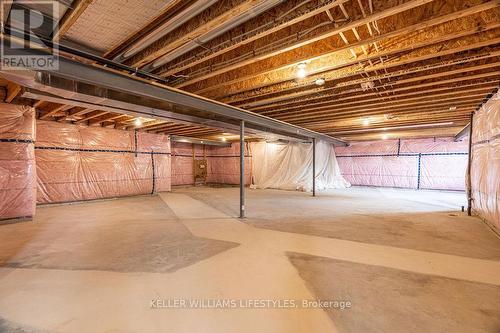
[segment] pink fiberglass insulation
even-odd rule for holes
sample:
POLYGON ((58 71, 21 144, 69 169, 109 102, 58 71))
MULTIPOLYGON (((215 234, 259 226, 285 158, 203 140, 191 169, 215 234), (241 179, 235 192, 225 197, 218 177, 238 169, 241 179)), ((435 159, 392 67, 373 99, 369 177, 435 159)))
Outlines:
POLYGON ((473 123, 472 146, 471 181, 472 199, 472 207, 474 212, 486 220, 498 230, 500 230, 500 93, 497 93, 474 114, 473 123))
POLYGON ((34 215, 36 202, 35 161, 34 147, 35 131, 34 109, 30 107, 0 103, 0 219, 5 219, 23 217, 30 217, 34 215))
POLYGON ((193 145, 189 143, 176 142, 172 142, 172 166, 171 170, 172 174, 172 185, 194 185, 193 166, 193 145))
POLYGON ((37 192, 37 203, 67 202, 152 193, 170 190, 170 143, 166 136, 144 133, 75 125, 46 121, 37 121, 37 130, 38 136, 36 144, 37 192))
MULTIPOLYGON (((196 159, 201 159, 206 158, 207 162, 207 177, 206 182, 216 184, 239 184, 239 143, 234 143, 229 147, 194 145, 190 143, 174 142, 172 145, 172 185, 194 185, 193 170, 193 151, 196 159)), ((245 183, 250 185, 251 179, 251 158, 249 154, 248 147, 246 147, 245 160, 245 183)))
MULTIPOLYGON (((232 143, 230 147, 209 146, 207 152, 207 162, 208 166, 207 175, 207 183, 228 184, 236 185, 240 183, 240 146, 239 141, 235 143, 232 143)), ((251 180, 251 166, 252 160, 249 152, 248 143, 245 146, 245 184, 250 186, 251 180)))
POLYGON ((361 142, 352 142, 349 147, 336 147, 337 158, 342 174, 352 185, 356 185, 427 189, 460 190, 465 190, 465 172, 468 158, 467 153, 467 141, 455 142, 453 138, 430 138, 428 139, 389 140, 361 142))

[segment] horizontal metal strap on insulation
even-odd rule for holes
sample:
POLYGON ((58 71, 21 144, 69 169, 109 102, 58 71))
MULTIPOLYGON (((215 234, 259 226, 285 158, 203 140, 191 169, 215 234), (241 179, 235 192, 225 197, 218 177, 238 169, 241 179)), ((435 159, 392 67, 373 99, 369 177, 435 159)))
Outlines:
POLYGON ((64 147, 42 146, 35 146, 36 151, 37 150, 60 150, 67 151, 90 152, 95 152, 118 153, 127 153, 136 154, 159 155, 171 155, 171 153, 158 152, 150 151, 151 152, 144 151, 122 150, 114 150, 94 149, 76 148, 64 147))
POLYGON ((338 158, 357 157, 408 157, 429 156, 437 156, 458 155, 468 155, 468 153, 466 152, 452 152, 448 153, 411 153, 389 154, 373 154, 345 155, 339 155, 335 156, 338 158))
POLYGON ((6 138, 4 139, 0 139, 0 142, 18 143, 26 143, 31 144, 36 142, 34 140, 24 139, 10 139, 6 138))

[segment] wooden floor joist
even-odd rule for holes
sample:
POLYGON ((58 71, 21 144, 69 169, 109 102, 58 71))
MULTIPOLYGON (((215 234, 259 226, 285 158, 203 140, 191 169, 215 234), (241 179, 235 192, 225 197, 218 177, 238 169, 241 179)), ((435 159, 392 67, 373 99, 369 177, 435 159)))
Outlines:
MULTIPOLYGON (((148 7, 138 16, 127 12, 126 8, 135 8, 133 3, 122 4, 123 10, 115 11, 111 1, 76 0, 56 18, 60 27, 53 37, 69 47, 80 48, 92 55, 104 55, 107 60, 80 54, 76 59, 100 66, 104 64, 128 76, 140 76, 144 82, 152 80, 156 86, 166 83, 172 86, 263 115, 330 135, 354 139, 381 138, 381 131, 391 131, 403 138, 412 135, 447 134, 463 126, 471 113, 499 87, 500 78, 500 0, 389 0, 383 1, 361 0, 224 0, 211 3, 191 0, 155 4, 157 11, 148 7), (96 13, 125 30, 113 32, 114 27, 89 22, 96 13), (108 46, 97 45, 91 36, 110 36, 108 46), (299 65, 305 69, 305 77, 299 78, 299 65), (76 26, 87 26, 86 31, 78 32, 76 26), (412 130, 412 125, 430 128, 412 130), (135 30, 126 25, 134 21, 135 30), (186 13, 188 7, 197 14, 186 13), (160 79, 147 71, 167 79, 160 79)), ((39 119, 152 133, 218 138, 222 130, 183 120, 158 119, 153 116, 139 117, 135 109, 129 111, 48 94, 31 91, 2 77, 0 83, 3 101, 7 103, 28 103, 36 108, 39 119)), ((69 48, 61 56, 72 56, 69 48)))

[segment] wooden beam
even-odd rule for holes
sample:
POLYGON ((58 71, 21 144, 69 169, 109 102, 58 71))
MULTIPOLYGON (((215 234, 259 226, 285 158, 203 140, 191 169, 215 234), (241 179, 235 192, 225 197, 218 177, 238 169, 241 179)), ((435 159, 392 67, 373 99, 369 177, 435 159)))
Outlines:
POLYGON ((425 110, 433 109, 436 111, 450 112, 449 107, 465 108, 476 107, 484 100, 484 96, 477 96, 473 97, 470 97, 459 100, 437 102, 433 103, 422 103, 418 105, 406 106, 397 106, 390 108, 355 109, 346 111, 340 110, 338 112, 307 119, 298 117, 294 119, 278 116, 274 118, 280 120, 303 126, 319 125, 325 123, 330 123, 333 121, 339 121, 347 118, 356 116, 365 117, 377 115, 387 115, 385 114, 395 115, 407 112, 418 112, 425 110))
POLYGON ((87 8, 94 0, 75 0, 71 7, 67 10, 59 24, 59 29, 55 32, 57 33, 53 36, 53 40, 57 41, 61 39, 69 30, 87 8))
MULTIPOLYGON (((301 123, 305 126, 319 125, 327 123, 328 124, 332 122, 338 122, 355 117, 363 118, 370 117, 384 116, 388 114, 396 116, 400 115, 411 114, 417 112, 449 112, 450 103, 444 105, 439 103, 434 105, 425 105, 414 107, 410 109, 405 107, 401 109, 393 109, 389 112, 386 110, 378 110, 368 111, 364 110, 356 111, 352 111, 348 113, 333 114, 327 115, 320 119, 313 119, 302 123, 300 120, 290 120, 290 122, 296 124, 301 123)), ((471 99, 473 100, 463 101, 454 105, 458 110, 475 110, 479 103, 478 99, 471 99)), ((275 118, 279 120, 279 117, 275 118)))
MULTIPOLYGON (((460 113, 452 114, 437 113, 427 114, 423 117, 418 118, 418 115, 414 114, 409 116, 407 115, 398 118, 388 119, 365 126, 361 124, 337 126, 334 124, 330 126, 325 126, 318 130, 329 132, 358 131, 368 131, 382 129, 391 126, 408 125, 443 122, 466 122, 470 117, 470 111, 465 111, 460 113)), ((445 126, 451 126, 449 124, 445 126)))
MULTIPOLYGON (((404 3, 382 11, 352 22, 349 22, 341 26, 324 33, 321 33, 313 37, 308 38, 302 41, 296 42, 282 48, 268 52, 220 69, 211 71, 209 73, 189 79, 174 87, 182 88, 218 75, 240 68, 271 57, 280 55, 282 53, 296 49, 313 43, 332 36, 336 35, 340 32, 344 32, 361 25, 364 25, 372 21, 388 17, 397 14, 433 1, 434 0, 411 0, 404 3)), ((309 55, 303 59, 299 60, 306 60, 311 57, 309 55)))
MULTIPOLYGON (((395 95, 379 96, 364 99, 363 96, 354 96, 348 99, 343 103, 336 99, 335 104, 336 108, 344 106, 352 106, 365 104, 369 104, 370 106, 383 105, 391 105, 392 103, 404 101, 414 101, 423 100, 431 98, 444 97, 455 95, 462 95, 465 93, 488 92, 493 90, 497 85, 488 85, 482 87, 469 89, 462 91, 452 88, 447 87, 445 88, 433 89, 426 91, 417 91, 410 93, 395 95), (414 96, 416 95, 423 95, 421 96, 414 96)), ((278 114, 284 114, 294 112, 298 112, 309 115, 319 113, 323 110, 329 110, 332 106, 332 100, 315 105, 306 104, 299 107, 279 109, 260 113, 272 117, 278 114)))
MULTIPOLYGON (((338 87, 327 87, 319 89, 314 85, 310 84, 299 87, 303 89, 308 89, 299 92, 295 92, 288 94, 283 94, 284 92, 296 90, 297 88, 284 89, 279 91, 280 95, 266 98, 264 97, 276 94, 276 92, 268 92, 260 94, 255 94, 251 96, 238 98, 230 101, 226 100, 221 100, 226 103, 231 102, 232 105, 235 101, 239 102, 258 98, 258 105, 274 103, 280 101, 313 95, 317 95, 318 93, 325 94, 325 93, 338 87)), ((430 54, 411 60, 416 61, 423 61, 431 59, 435 57, 440 57, 464 51, 464 46, 458 49, 454 49, 444 52, 439 52, 435 54, 430 54)), ((416 68, 404 69, 392 72, 396 74, 395 76, 402 75, 401 73, 408 73, 424 71, 428 68, 432 68, 432 66, 421 66, 416 68)), ((345 79, 354 76, 358 76, 360 72, 349 72, 345 75, 338 75, 335 80, 345 79)), ((380 70, 388 69, 392 67, 391 65, 383 65, 381 66, 376 66, 366 69, 367 71, 375 69, 380 70)), ((484 46, 485 43, 489 44, 491 41, 487 42, 471 45, 466 49, 475 49, 484 46)), ((245 108, 253 105, 256 103, 250 102, 244 103, 236 103, 237 106, 245 108)), ((401 65, 411 63, 408 61, 403 62, 399 62, 396 64, 392 64, 396 67, 401 65)), ((386 78, 393 78, 391 72, 385 74, 386 78)), ((491 56, 493 56, 498 55, 500 50, 492 52, 491 56)), ((353 84, 358 84, 357 80, 353 80, 353 84)), ((487 52, 484 57, 491 57, 487 52)), ((500 42, 500 38, 498 38, 498 42, 500 42)))
MULTIPOLYGON (((283 75, 281 81, 295 80, 293 69, 299 63, 307 60, 312 62, 326 57, 333 56, 341 51, 358 46, 367 45, 390 38, 406 35, 423 29, 427 29, 443 23, 451 21, 499 6, 496 0, 490 2, 472 7, 456 12, 440 16, 403 28, 378 35, 347 45, 336 47, 333 51, 329 50, 322 51, 324 48, 313 48, 301 51, 301 54, 295 57, 289 57, 294 60, 285 64, 280 64, 284 61, 273 61, 259 66, 258 70, 247 71, 245 75, 236 75, 234 79, 226 78, 217 82, 210 82, 204 83, 204 87, 195 87, 191 90, 199 94, 205 94, 216 89, 250 79, 258 75, 268 74, 272 72, 287 70, 288 75, 283 75)), ((479 26, 475 25, 468 29, 458 29, 454 32, 414 43, 410 43, 403 48, 399 47, 392 50, 385 50, 379 53, 375 53, 369 57, 361 58, 349 61, 353 64, 357 64, 361 61, 376 59, 380 57, 400 52, 410 51, 420 47, 440 43, 450 39, 454 39, 475 34, 487 30, 491 30, 499 27, 500 23, 494 22, 495 23, 485 24, 479 26)), ((202 81, 206 80, 214 76, 219 75, 237 68, 254 62, 264 60, 260 57, 256 57, 234 65, 233 68, 226 67, 186 81, 175 87, 181 88, 202 81)), ((330 68, 323 66, 322 71, 323 72, 349 64, 338 64, 338 60, 331 61, 330 68)), ((275 81, 270 84, 280 83, 275 81)), ((311 74, 320 74, 312 72, 311 74)))
POLYGON ((221 55, 258 40, 317 15, 329 10, 340 4, 350 1, 351 0, 335 0, 327 3, 321 6, 314 7, 302 14, 281 16, 275 17, 277 15, 289 13, 302 1, 284 1, 280 8, 274 8, 278 12, 263 13, 258 17, 259 23, 259 27, 246 32, 240 36, 234 37, 229 33, 226 40, 218 44, 214 44, 210 41, 206 43, 206 47, 211 51, 192 55, 182 61, 178 62, 174 61, 171 66, 167 65, 163 66, 157 70, 159 74, 167 77, 215 58, 221 55))
POLYGON ((95 111, 95 109, 89 108, 83 108, 82 110, 76 111, 58 119, 57 121, 64 121, 67 119, 65 118, 70 118, 82 115, 95 111))
MULTIPOLYGON (((476 28, 469 30, 463 30, 455 34, 443 36, 435 39, 428 39, 421 43, 412 43, 405 47, 392 50, 387 50, 367 56, 362 55, 356 60, 345 56, 346 61, 327 61, 326 65, 320 66, 318 70, 311 72, 306 81, 297 81, 289 68, 277 69, 260 76, 252 76, 232 81, 232 85, 218 84, 197 93, 229 103, 233 103, 247 99, 244 94, 251 94, 256 90, 262 90, 261 96, 273 94, 273 88, 282 92, 308 87, 318 89, 314 82, 318 78, 324 78, 326 82, 354 75, 358 75, 372 71, 385 71, 390 68, 399 67, 417 62, 423 62, 435 58, 455 55, 459 53, 481 48, 492 47, 494 51, 485 51, 483 55, 498 53, 499 48, 494 45, 500 43, 500 38, 480 38, 476 28), (375 65, 370 62, 390 57, 389 61, 384 61, 375 65), (281 77, 281 79, 271 81, 269 77, 281 77), (480 42, 468 42, 479 38, 480 42), (367 61, 370 65, 362 66, 367 61)), ((499 23, 484 28, 500 27, 499 23)))
POLYGON ((45 103, 45 101, 41 100, 37 100, 39 101, 34 102, 33 106, 34 108, 38 108, 39 107, 45 103))
POLYGON ((234 7, 232 5, 231 0, 220 0, 218 6, 210 6, 204 13, 205 17, 200 25, 200 18, 196 17, 190 20, 183 25, 187 29, 182 29, 178 28, 160 39, 154 43, 155 48, 148 48, 132 58, 131 63, 132 67, 141 67, 168 53, 184 44, 196 39, 211 31, 221 27, 224 23, 233 18, 240 15, 245 12, 252 10, 253 7, 264 2, 266 0, 247 0, 234 7))
POLYGON ((302 122, 311 121, 311 119, 317 119, 333 113, 340 116, 352 112, 384 111, 389 112, 394 109, 409 108, 414 108, 441 105, 443 106, 448 105, 452 106, 464 101, 480 101, 484 99, 486 95, 485 93, 475 93, 469 94, 465 93, 458 97, 452 97, 442 98, 437 101, 424 101, 392 103, 387 105, 373 105, 375 106, 362 105, 350 107, 325 109, 317 112, 304 114, 283 114, 274 116, 274 118, 278 118, 283 121, 294 121, 296 120, 302 122))
POLYGON ((3 27, 6 23, 12 6, 13 0, 2 0, 2 3, 1 1, 0 6, 2 6, 1 13, 2 11, 2 15, 0 18, 0 25, 3 27))
POLYGON ((139 31, 135 31, 105 53, 104 57, 108 58, 112 58, 123 52, 126 52, 127 49, 132 46, 137 42, 144 38, 150 33, 156 29, 170 19, 181 10, 192 4, 195 0, 172 0, 163 8, 160 14, 155 17, 142 27, 139 31))
POLYGON ((73 107, 74 106, 68 105, 61 105, 45 113, 38 118, 41 120, 43 120, 47 118, 52 116, 61 111, 65 111, 73 107))
POLYGON ((6 88, 7 89, 7 93, 5 98, 5 102, 7 103, 11 103, 17 95, 21 92, 22 88, 21 86, 9 81, 6 88))
POLYGON ((93 119, 109 113, 108 111, 97 111, 97 112, 93 114, 76 121, 75 123, 77 124, 85 122, 91 119, 93 119))
POLYGON ((129 117, 129 115, 121 114, 112 114, 108 116, 101 119, 94 119, 94 120, 89 122, 89 126, 91 126, 101 124, 105 122, 112 121, 125 117, 129 117))
POLYGON ((430 86, 419 88, 417 85, 415 88, 409 87, 402 87, 394 89, 381 89, 371 92, 362 92, 361 89, 355 89, 337 92, 337 93, 326 96, 318 96, 318 98, 312 99, 307 99, 286 103, 271 105, 267 105, 264 107, 252 109, 250 110, 253 112, 259 113, 260 110, 264 115, 266 111, 279 111, 306 106, 308 107, 315 106, 320 106, 327 103, 331 104, 331 100, 335 98, 335 102, 350 101, 348 100, 361 101, 376 100, 390 98, 394 98, 424 94, 433 92, 453 90, 456 91, 464 91, 469 88, 477 86, 488 87, 493 87, 498 86, 499 80, 491 80, 483 82, 475 82, 451 86, 438 87, 430 86), (315 102, 318 99, 322 101, 315 102), (371 97, 377 97, 372 99, 371 97))

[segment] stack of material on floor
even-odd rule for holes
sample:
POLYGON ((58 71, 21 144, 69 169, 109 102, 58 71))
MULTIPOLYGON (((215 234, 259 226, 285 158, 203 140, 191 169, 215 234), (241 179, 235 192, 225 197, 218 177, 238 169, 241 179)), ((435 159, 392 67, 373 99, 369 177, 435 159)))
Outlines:
POLYGON ((474 116, 472 140, 472 157, 471 174, 472 204, 473 210, 496 228, 500 233, 500 93, 497 92, 494 96, 477 111, 474 116))
POLYGON ((37 121, 37 128, 38 135, 36 147, 37 181, 38 188, 37 203, 44 203, 65 202, 143 194, 170 190, 170 143, 166 136, 144 133, 75 125, 46 121, 37 121))
POLYGON ((349 147, 335 147, 342 175, 354 185, 394 187, 420 189, 465 190, 465 172, 468 159, 468 141, 455 142, 453 138, 432 138, 430 139, 386 140, 359 142, 352 142, 349 147))
POLYGON ((35 130, 34 109, 30 107, 7 104, 0 103, 0 219, 7 219, 33 216, 35 211, 36 196, 34 144, 35 130))
MULTIPOLYGON (((294 143, 296 142, 281 143, 255 142, 251 144, 251 152, 252 156, 255 160, 253 167, 254 188, 270 188, 290 190, 312 191, 312 167, 313 157, 312 144, 308 143, 294 143)), ((319 141, 316 146, 316 189, 321 190, 350 187, 350 185, 341 174, 335 155, 333 145, 319 141)))

